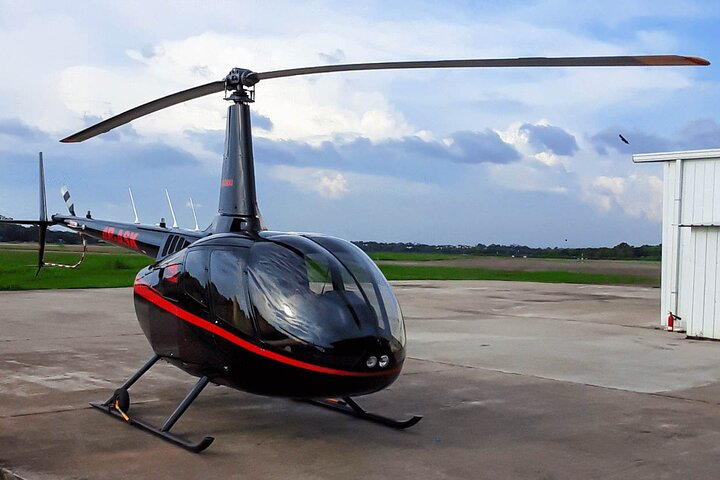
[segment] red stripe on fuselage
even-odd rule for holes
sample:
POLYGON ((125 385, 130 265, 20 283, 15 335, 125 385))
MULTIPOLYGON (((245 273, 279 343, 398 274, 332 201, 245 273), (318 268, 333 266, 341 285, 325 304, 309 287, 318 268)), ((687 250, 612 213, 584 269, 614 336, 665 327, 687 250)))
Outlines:
POLYGON ((291 366, 320 373, 343 376, 364 377, 384 376, 397 373, 398 369, 394 369, 378 372, 359 372, 336 369, 315 365, 284 356, 260 347, 244 340, 210 322, 180 308, 166 299, 150 285, 142 281, 137 281, 134 285, 134 292, 158 307, 187 322, 221 337, 232 343, 256 354, 291 366))

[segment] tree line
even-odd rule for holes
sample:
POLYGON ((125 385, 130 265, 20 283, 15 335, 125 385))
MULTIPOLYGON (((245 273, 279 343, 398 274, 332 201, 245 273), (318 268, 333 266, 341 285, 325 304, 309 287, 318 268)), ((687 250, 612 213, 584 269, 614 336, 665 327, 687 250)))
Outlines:
MULTIPOLYGON (((633 246, 624 242, 611 247, 561 248, 557 247, 537 248, 520 245, 478 244, 473 246, 467 245, 430 245, 419 243, 357 241, 352 242, 366 252, 427 253, 437 253, 494 256, 507 257, 515 256, 520 257, 524 256, 537 258, 600 259, 633 260, 661 260, 661 245, 651 245, 633 246)), ((37 226, 24 226, 8 224, 0 224, 0 242, 37 242, 39 233, 37 226)), ((47 243, 81 244, 81 240, 78 234, 71 232, 48 230, 47 237, 47 243)), ((98 243, 94 239, 88 238, 89 243, 98 243)))
POLYGON ((466 245, 431 245, 416 243, 397 243, 357 241, 353 243, 366 252, 440 253, 508 257, 560 258, 575 259, 583 258, 588 259, 643 260, 661 260, 661 245, 651 245, 633 246, 624 242, 611 247, 561 248, 557 247, 537 248, 519 245, 478 244, 474 246, 466 245))
MULTIPOLYGON (((39 226, 25 226, 9 224, 0 224, 0 242, 37 242, 39 238, 39 226)), ((76 233, 64 231, 47 230, 46 240, 48 243, 69 244, 78 244, 82 243, 80 236, 76 233)), ((95 240, 88 237, 88 243, 99 243, 95 240)))

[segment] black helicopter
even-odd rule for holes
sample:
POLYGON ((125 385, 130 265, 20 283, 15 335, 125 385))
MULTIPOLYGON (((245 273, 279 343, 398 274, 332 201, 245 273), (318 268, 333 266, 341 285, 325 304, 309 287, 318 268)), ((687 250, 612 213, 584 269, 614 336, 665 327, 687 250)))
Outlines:
POLYGON ((401 422, 364 411, 351 397, 380 391, 398 379, 405 357, 405 328, 400 307, 390 285, 373 262, 359 248, 346 241, 323 235, 266 231, 257 207, 249 105, 254 101, 255 86, 260 80, 334 72, 392 69, 481 67, 556 67, 693 66, 710 64, 700 57, 643 56, 483 59, 370 63, 320 66, 263 72, 234 68, 224 79, 175 93, 124 112, 61 140, 65 143, 81 142, 150 113, 209 94, 223 92, 229 102, 218 212, 208 229, 201 231, 102 220, 76 215, 67 189, 62 191, 70 213, 47 218, 42 153, 40 157, 40 220, 0 220, 5 223, 34 224, 40 227, 38 268, 56 265, 44 262, 46 228, 56 225, 142 253, 157 261, 139 272, 134 283, 135 312, 154 353, 148 361, 104 402, 92 406, 196 453, 212 444, 212 436, 195 443, 169 433, 172 427, 209 382, 261 395, 280 396, 303 400, 347 414, 400 429, 417 424, 420 415, 401 422), (129 416, 129 388, 161 358, 200 379, 160 428, 129 416))

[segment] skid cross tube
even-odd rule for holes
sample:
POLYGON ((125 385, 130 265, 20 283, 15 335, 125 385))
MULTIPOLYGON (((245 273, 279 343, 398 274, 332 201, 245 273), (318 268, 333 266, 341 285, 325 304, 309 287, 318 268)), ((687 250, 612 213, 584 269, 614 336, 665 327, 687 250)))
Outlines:
POLYGON ((180 403, 160 428, 134 418, 130 418, 117 403, 119 390, 125 391, 147 372, 160 358, 156 353, 104 403, 91 403, 90 405, 130 425, 160 437, 169 442, 196 453, 203 451, 214 441, 213 437, 206 436, 200 442, 194 443, 183 438, 172 434, 169 431, 180 418, 209 382, 208 376, 204 376, 200 378, 193 388, 180 403))
POLYGON ((342 397, 342 399, 326 399, 322 400, 314 399, 304 399, 302 401, 318 406, 376 423, 397 429, 405 429, 415 425, 424 417, 416 415, 406 420, 397 420, 368 412, 360 406, 350 397, 342 397))

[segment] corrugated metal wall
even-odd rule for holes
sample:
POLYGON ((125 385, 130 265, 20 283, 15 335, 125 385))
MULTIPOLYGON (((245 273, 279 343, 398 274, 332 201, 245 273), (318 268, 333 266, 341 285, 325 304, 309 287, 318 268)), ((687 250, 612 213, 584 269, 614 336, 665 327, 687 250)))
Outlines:
POLYGON ((669 310, 682 317, 689 336, 720 339, 720 268, 718 264, 720 257, 720 157, 665 162, 664 175, 662 245, 663 243, 662 274, 661 316, 664 326, 669 310))
POLYGON ((675 285, 675 276, 679 273, 675 265, 676 251, 676 235, 679 228, 673 220, 674 216, 674 198, 676 186, 676 162, 664 162, 663 200, 662 248, 661 295, 661 311, 660 313, 662 325, 667 326, 667 318, 668 312, 676 310, 675 305, 675 293, 672 292, 672 285, 675 285))
POLYGON ((683 280, 681 286, 681 296, 689 300, 685 303, 689 304, 685 313, 689 320, 687 324, 687 334, 691 336, 709 338, 720 338, 720 311, 718 307, 720 296, 718 289, 720 285, 720 270, 717 265, 720 257, 720 227, 691 227, 691 238, 688 255, 691 259, 693 268, 683 280))
POLYGON ((714 223, 720 226, 720 160, 713 159, 711 160, 686 160, 682 162, 683 167, 682 204, 682 223, 686 225, 710 225, 714 223))

